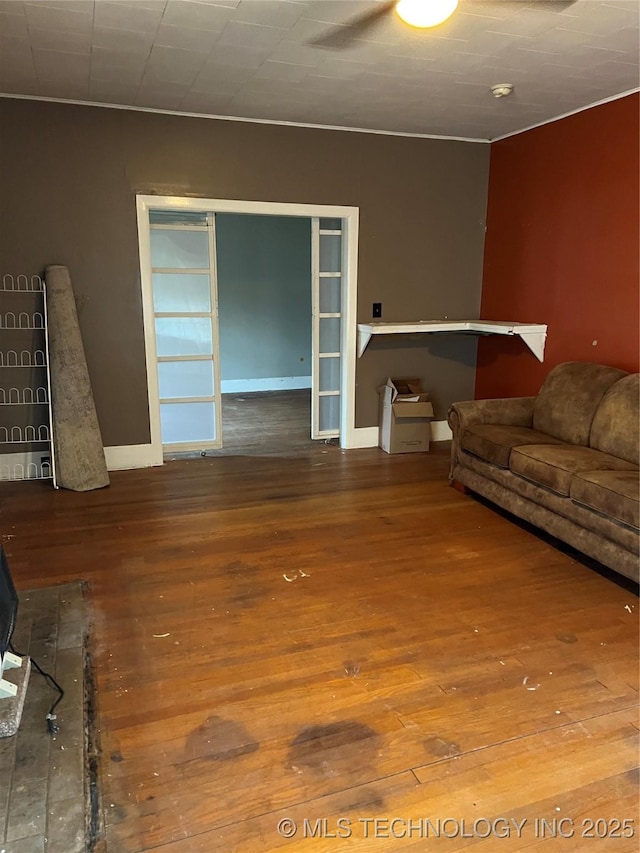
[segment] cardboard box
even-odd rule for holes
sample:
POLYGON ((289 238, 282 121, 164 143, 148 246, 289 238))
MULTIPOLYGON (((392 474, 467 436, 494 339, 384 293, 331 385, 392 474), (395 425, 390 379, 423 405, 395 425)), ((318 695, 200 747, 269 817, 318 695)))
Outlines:
POLYGON ((433 408, 427 394, 422 391, 420 379, 388 378, 386 385, 378 387, 380 398, 379 445, 386 453, 428 452, 430 439, 430 420, 434 417, 433 408))

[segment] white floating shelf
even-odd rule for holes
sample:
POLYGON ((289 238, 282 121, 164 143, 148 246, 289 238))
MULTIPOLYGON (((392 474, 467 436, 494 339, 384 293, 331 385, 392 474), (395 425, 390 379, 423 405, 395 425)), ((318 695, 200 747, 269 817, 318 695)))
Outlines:
POLYGON ((507 335, 520 337, 540 362, 544 361, 544 351, 548 325, 500 321, 474 320, 447 320, 425 320, 414 322, 404 322, 394 323, 376 322, 358 325, 357 345, 358 357, 362 356, 370 340, 372 335, 431 333, 467 333, 481 335, 507 335))

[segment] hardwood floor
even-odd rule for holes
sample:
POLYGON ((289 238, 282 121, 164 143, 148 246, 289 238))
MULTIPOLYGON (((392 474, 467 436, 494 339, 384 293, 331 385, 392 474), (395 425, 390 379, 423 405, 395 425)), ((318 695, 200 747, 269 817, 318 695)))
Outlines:
MULTIPOLYGON (((222 394, 222 426, 223 448, 207 451, 205 455, 212 457, 233 455, 254 456, 282 456, 292 457, 300 453, 306 454, 312 449, 311 430, 311 392, 307 390, 291 390, 229 394, 222 394)), ((174 458, 197 458, 201 453, 193 452, 186 454, 175 454, 174 458)))
POLYGON ((18 588, 86 578, 93 612, 106 850, 110 853, 189 853, 281 851, 459 851, 637 851, 638 836, 638 600, 633 593, 447 484, 448 448, 435 445, 433 453, 391 457, 376 449, 346 452, 322 443, 290 454, 207 457, 170 462, 162 468, 114 473, 110 488, 89 494, 55 493, 42 484, 0 484, 0 527, 18 588), (296 837, 286 838, 277 831, 279 820, 296 821, 296 837))
POLYGON ((245 394, 226 394, 222 395, 223 449, 211 455, 255 455, 292 455, 297 451, 307 452, 312 448, 311 433, 311 392, 307 389, 286 391, 256 392, 245 394))

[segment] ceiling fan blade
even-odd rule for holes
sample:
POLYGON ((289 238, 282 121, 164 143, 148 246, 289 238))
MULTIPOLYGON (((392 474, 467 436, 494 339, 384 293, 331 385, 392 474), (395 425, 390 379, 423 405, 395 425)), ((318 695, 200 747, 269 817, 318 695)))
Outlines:
POLYGON ((501 7, 503 8, 508 7, 516 9, 521 8, 525 5, 531 9, 553 12, 560 12, 576 3, 578 0, 463 0, 463 5, 470 9, 475 5, 484 7, 488 9, 501 7))
POLYGON ((354 39, 362 38, 378 21, 389 13, 396 5, 396 0, 390 2, 380 3, 376 8, 352 19, 344 25, 338 25, 331 28, 323 34, 308 43, 313 46, 330 49, 339 49, 347 46, 354 39))
MULTIPOLYGON (((322 34, 308 43, 312 46, 328 49, 339 49, 346 48, 354 40, 363 38, 379 21, 393 10, 397 4, 397 0, 388 0, 388 2, 380 3, 373 9, 368 11, 346 23, 332 26, 322 34)), ((521 8, 525 5, 529 8, 539 9, 555 12, 560 12, 574 4, 578 0, 463 0, 462 6, 470 8, 475 5, 486 9, 509 6, 515 8, 521 8)))
POLYGON ((573 5, 578 0, 534 0, 530 2, 530 6, 535 9, 552 11, 553 12, 559 12, 573 5))

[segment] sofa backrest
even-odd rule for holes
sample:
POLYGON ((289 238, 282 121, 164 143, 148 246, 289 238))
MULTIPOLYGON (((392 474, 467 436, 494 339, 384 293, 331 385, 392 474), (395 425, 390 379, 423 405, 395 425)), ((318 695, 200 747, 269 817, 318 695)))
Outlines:
POLYGON ((604 395, 614 383, 626 376, 626 372, 616 368, 583 362, 567 362, 554 367, 546 377, 534 404, 533 423, 534 429, 571 444, 587 446, 595 413, 604 395))
POLYGON ((632 374, 624 377, 612 385, 605 394, 595 414, 592 425, 589 444, 593 448, 610 454, 637 465, 640 461, 640 374, 632 374))

